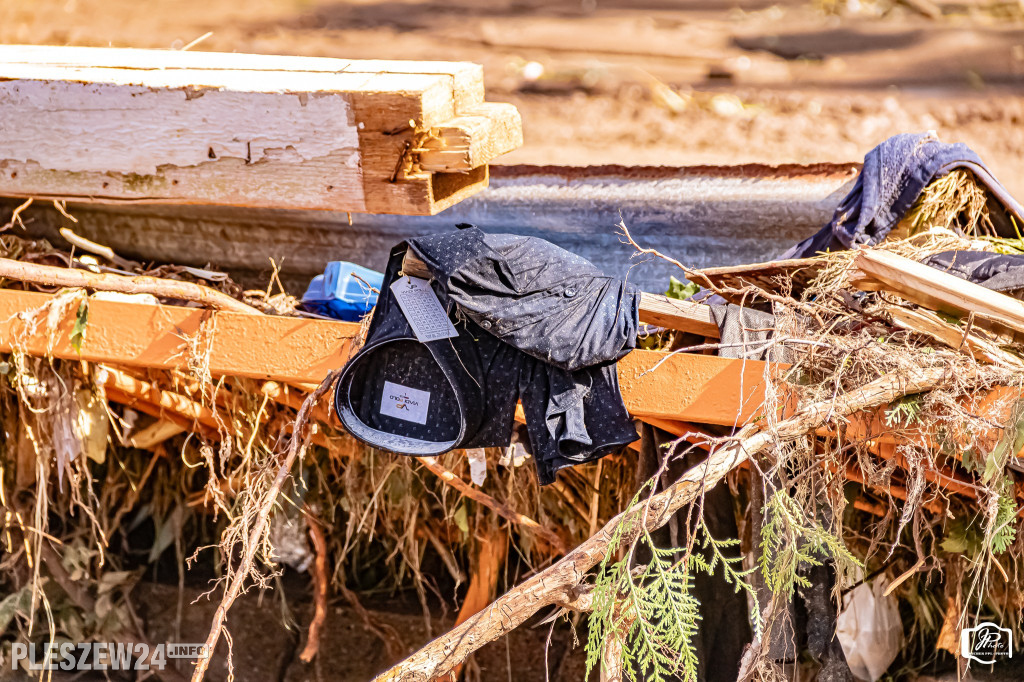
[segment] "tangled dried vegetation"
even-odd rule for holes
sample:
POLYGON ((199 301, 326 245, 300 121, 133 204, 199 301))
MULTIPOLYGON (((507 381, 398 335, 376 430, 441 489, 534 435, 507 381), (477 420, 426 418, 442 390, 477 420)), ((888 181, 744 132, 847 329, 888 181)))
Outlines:
MULTIPOLYGON (((327 398, 309 402, 307 419, 296 419, 313 387, 212 377, 204 359, 206 338, 191 339, 187 370, 161 371, 30 356, 17 350, 0 358, 0 503, 4 512, 0 588, 0 658, 8 662, 13 642, 80 641, 147 641, 133 601, 133 587, 146 576, 197 586, 189 572, 218 577, 204 587, 226 607, 238 592, 272 586, 285 565, 310 573, 319 613, 310 625, 302 659, 313 659, 328 593, 350 602, 396 661, 409 645, 359 606, 356 591, 389 594, 411 590, 419 599, 428 631, 438 632, 437 604, 453 606, 454 587, 478 580, 479 557, 510 555, 506 581, 547 564, 617 512, 633 491, 634 463, 625 456, 575 470, 543 490, 515 452, 490 452, 491 472, 481 487, 470 486, 466 455, 460 451, 422 461, 375 451, 332 427, 327 398), (283 462, 293 446, 300 454, 290 476, 279 477, 283 462)), ((206 285, 268 313, 297 315, 295 298, 274 291, 244 291, 222 272, 162 265, 153 267, 128 261, 69 232, 64 235, 79 247, 70 253, 13 231, 0 236, 0 256, 28 263, 147 275, 206 285), (82 246, 101 255, 81 254, 82 246)), ((20 316, 20 334, 56 334, 58 320, 78 318, 72 335, 90 334, 84 290, 64 290, 34 314, 20 316)), ((486 601, 501 587, 487 579, 475 589, 486 601)), ((2 287, 22 288, 28 285, 5 279, 2 287)), ((216 622, 211 641, 221 632, 216 622)))
MULTIPOLYGON (((793 637, 790 603, 795 592, 810 587, 809 570, 826 563, 835 569, 834 599, 862 582, 884 576, 903 611, 906 638, 890 678, 907 679, 947 653, 959 656, 961 630, 987 620, 1008 625, 1019 642, 1024 604, 1024 542, 1017 528, 1024 509, 1024 461, 1016 457, 1024 445, 1024 347, 1017 332, 978 323, 983 316, 940 314, 868 279, 858 267, 857 252, 838 252, 780 267, 712 276, 680 266, 688 277, 732 302, 772 312, 775 320, 771 340, 749 340, 750 346, 789 365, 766 365, 767 396, 755 421, 733 438, 708 442, 712 457, 730 447, 747 448, 753 430, 774 441, 728 475, 734 493, 744 500, 741 565, 699 521, 677 553, 654 551, 654 560, 639 572, 611 557, 601 567, 597 586, 613 595, 596 596, 592 623, 604 637, 617 634, 625 643, 626 674, 634 679, 698 679, 691 641, 699 622, 685 595, 696 573, 723 571, 727 580, 748 593, 757 637, 743 659, 740 679, 781 680, 795 674, 791 666, 785 671, 770 654, 773 642, 793 637), (929 372, 935 377, 926 390, 904 388, 899 398, 847 416, 843 407, 885 378, 907 386, 929 372), (818 414, 794 437, 790 416, 818 405, 818 414), (663 592, 668 586, 678 597, 669 600, 663 592)), ((959 170, 931 184, 890 239, 875 249, 918 260, 945 250, 977 250, 1021 254, 1024 241, 995 231, 988 196, 968 172, 959 170)), ((685 348, 676 334, 648 340, 648 347, 685 348)), ((596 664, 599 642, 591 641, 591 662, 596 664)), ((679 441, 673 446, 676 455, 692 445, 679 441)), ((818 663, 805 660, 802 665, 815 673, 818 663)), ((681 299, 693 293, 676 283, 681 299)), ((630 547, 651 541, 642 534, 630 547)))
MULTIPOLYGON (((622 454, 565 472, 544 490, 512 452, 488 454, 498 464, 481 488, 470 487, 467 457, 461 451, 419 461, 368 449, 331 427, 324 400, 303 402, 311 388, 211 377, 203 362, 203 339, 195 339, 187 371, 145 371, 9 354, 0 365, 0 492, 4 513, 0 630, 6 650, 15 640, 145 638, 132 605, 132 587, 150 566, 172 566, 183 583, 188 567, 205 562, 220 579, 210 586, 227 607, 244 585, 267 587, 284 564, 311 570, 318 604, 330 590, 358 607, 355 590, 414 591, 432 630, 432 603, 450 600, 441 584, 478 583, 467 592, 465 611, 480 609, 501 589, 538 570, 557 571, 564 549, 599 537, 596 580, 565 609, 590 612, 589 662, 607 666, 611 646, 626 677, 695 679, 699 663, 691 645, 698 611, 688 593, 696 572, 721 572, 749 597, 757 638, 743 661, 742 677, 779 680, 784 674, 768 653, 770 641, 789 636, 787 601, 808 584, 807 569, 824 562, 837 567, 836 597, 854 584, 884 574, 901 602, 907 636, 894 676, 919 670, 945 651, 956 652, 960 630, 988 617, 1013 627, 1020 637, 1024 543, 1017 530, 1022 498, 1017 453, 1024 444, 1024 355, 1018 337, 965 317, 935 313, 890 291, 862 291, 854 254, 833 252, 766 279, 708 280, 690 269, 686 274, 731 300, 770 311, 775 317, 774 334, 763 348, 788 365, 766 364, 766 398, 757 418, 734 435, 693 434, 671 446, 666 463, 697 442, 711 453, 745 452, 726 479, 736 498, 740 538, 712 538, 694 504, 683 547, 654 549, 649 530, 668 521, 664 509, 680 509, 694 481, 717 482, 733 465, 644 501, 651 488, 636 483, 634 457, 622 454), (636 566, 635 548, 650 543, 647 564, 636 566), (496 564, 514 567, 500 586, 496 564), (289 452, 299 463, 288 473, 289 452)), ((968 173, 954 173, 932 184, 883 250, 916 259, 951 248, 1024 253, 1024 242, 996 229, 990 201, 968 173)), ((294 298, 242 290, 216 273, 163 267, 161 275, 203 282, 264 311, 294 314, 294 298)), ((43 242, 4 234, 2 254, 22 261, 69 263, 72 256, 43 242)), ((69 290, 30 322, 46 330, 53 317, 81 310, 81 293, 69 290)), ((394 660, 407 651, 406 642, 366 614, 364 624, 381 638, 394 660)), ((643 340, 646 346, 679 350, 686 340, 668 333, 643 340)), ((93 262, 144 273, 146 267, 107 256, 93 262)), ((302 658, 316 655, 316 616, 302 658)), ((501 634, 495 628, 464 650, 462 656, 501 634)), ((86 318, 76 332, 88 334, 86 318)))

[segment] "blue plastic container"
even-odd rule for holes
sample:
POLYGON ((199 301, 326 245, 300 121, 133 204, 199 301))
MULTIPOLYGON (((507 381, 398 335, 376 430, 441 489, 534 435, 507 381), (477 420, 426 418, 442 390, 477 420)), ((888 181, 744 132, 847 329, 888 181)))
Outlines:
POLYGON ((310 283, 302 299, 304 306, 310 311, 340 320, 358 321, 375 306, 378 296, 378 292, 383 283, 384 274, 346 261, 335 261, 327 264, 323 275, 317 275, 310 283))

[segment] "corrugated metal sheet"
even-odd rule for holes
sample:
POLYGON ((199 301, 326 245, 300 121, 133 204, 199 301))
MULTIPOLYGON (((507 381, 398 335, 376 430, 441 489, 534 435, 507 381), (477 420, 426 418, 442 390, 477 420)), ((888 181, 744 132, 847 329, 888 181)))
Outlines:
POLYGON ((32 233, 59 240, 57 229, 64 225, 131 258, 223 267, 251 283, 265 283, 271 257, 282 266, 285 282, 295 293, 330 260, 348 260, 382 270, 391 247, 408 236, 450 229, 458 222, 471 222, 486 230, 540 236, 592 260, 610 274, 627 277, 649 291, 662 291, 673 269, 665 263, 634 258, 632 248, 620 242, 616 227, 623 220, 638 241, 696 267, 735 264, 770 259, 825 224, 858 169, 856 164, 808 166, 662 167, 552 167, 518 166, 494 167, 489 189, 434 217, 363 215, 349 214, 170 205, 69 205, 68 210, 80 220, 74 226, 49 207, 35 207, 28 214, 32 233))

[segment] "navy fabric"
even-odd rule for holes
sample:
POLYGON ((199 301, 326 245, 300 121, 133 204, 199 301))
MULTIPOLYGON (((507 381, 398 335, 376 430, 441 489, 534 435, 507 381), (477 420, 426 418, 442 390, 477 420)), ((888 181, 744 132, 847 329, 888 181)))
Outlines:
POLYGON ((922 261, 925 264, 996 291, 1006 292, 1024 290, 1024 255, 973 251, 948 251, 935 254, 922 261))
POLYGON ((467 448, 508 445, 519 385, 507 377, 518 377, 522 370, 523 356, 467 320, 456 321, 457 337, 425 343, 418 342, 389 287, 398 277, 406 249, 403 245, 392 252, 364 346, 346 365, 336 387, 335 409, 345 428, 362 442, 391 451, 417 456, 436 455, 457 447, 467 448), (422 424, 381 414, 381 405, 385 381, 405 387, 430 392, 426 424, 422 424))
POLYGON ((841 202, 829 224, 782 255, 781 259, 809 257, 821 252, 843 250, 863 245, 870 246, 881 242, 900 221, 929 183, 957 168, 965 168, 971 171, 1008 210, 1019 218, 1024 216, 1024 209, 994 177, 974 151, 962 143, 949 144, 941 142, 932 133, 896 135, 884 141, 868 153, 853 188, 841 202))
POLYGON ((344 427, 361 441, 390 451, 417 456, 432 455, 458 448, 508 446, 511 438, 516 401, 522 401, 530 444, 541 484, 552 483, 559 469, 596 459, 639 438, 621 399, 614 362, 635 346, 640 292, 600 273, 591 263, 542 240, 505 235, 486 235, 474 228, 412 240, 397 247, 392 253, 364 347, 348 362, 336 387, 335 408, 344 427), (406 249, 411 247, 433 273, 432 286, 459 334, 456 338, 419 343, 389 288, 399 276, 406 249), (430 393, 429 408, 423 425, 380 413, 385 382, 430 393))
POLYGON ((503 234, 486 234, 476 227, 453 232, 410 239, 409 246, 422 260, 450 297, 469 318, 508 344, 549 364, 570 371, 620 359, 634 347, 639 323, 639 289, 616 278, 606 276, 587 260, 541 239, 503 234))

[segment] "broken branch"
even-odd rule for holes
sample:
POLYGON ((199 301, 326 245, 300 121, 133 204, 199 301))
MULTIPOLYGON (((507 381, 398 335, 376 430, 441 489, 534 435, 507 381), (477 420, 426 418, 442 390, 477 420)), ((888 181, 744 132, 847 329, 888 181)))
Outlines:
POLYGON ((812 404, 799 410, 790 418, 780 422, 773 431, 760 431, 757 422, 744 428, 733 443, 716 449, 703 463, 689 470, 665 490, 633 506, 612 519, 597 533, 559 561, 498 598, 492 604, 446 634, 434 640, 408 658, 375 678, 379 682, 394 680, 429 680, 445 676, 474 651, 516 628, 543 607, 571 600, 572 591, 592 568, 605 557, 632 542, 645 527, 649 532, 664 525, 674 513, 714 486, 733 468, 781 440, 791 440, 807 433, 838 417, 887 403, 905 395, 929 390, 943 383, 947 376, 945 368, 922 369, 911 377, 886 375, 836 399, 812 404), (615 547, 611 544, 617 528, 623 523, 630 524, 615 547))
POLYGON ((312 571, 314 587, 314 614, 308 628, 307 642, 300 655, 300 659, 306 663, 310 662, 318 655, 320 634, 326 620, 327 610, 327 590, 328 586, 327 563, 327 544, 325 535, 319 521, 307 505, 303 505, 302 512, 309 528, 309 532, 315 555, 312 571))
POLYGON ((110 273, 95 273, 74 269, 57 267, 0 258, 0 277, 47 286, 79 288, 135 294, 145 293, 160 297, 191 301, 213 308, 249 314, 262 314, 260 311, 226 294, 195 283, 144 276, 129 277, 110 273))

